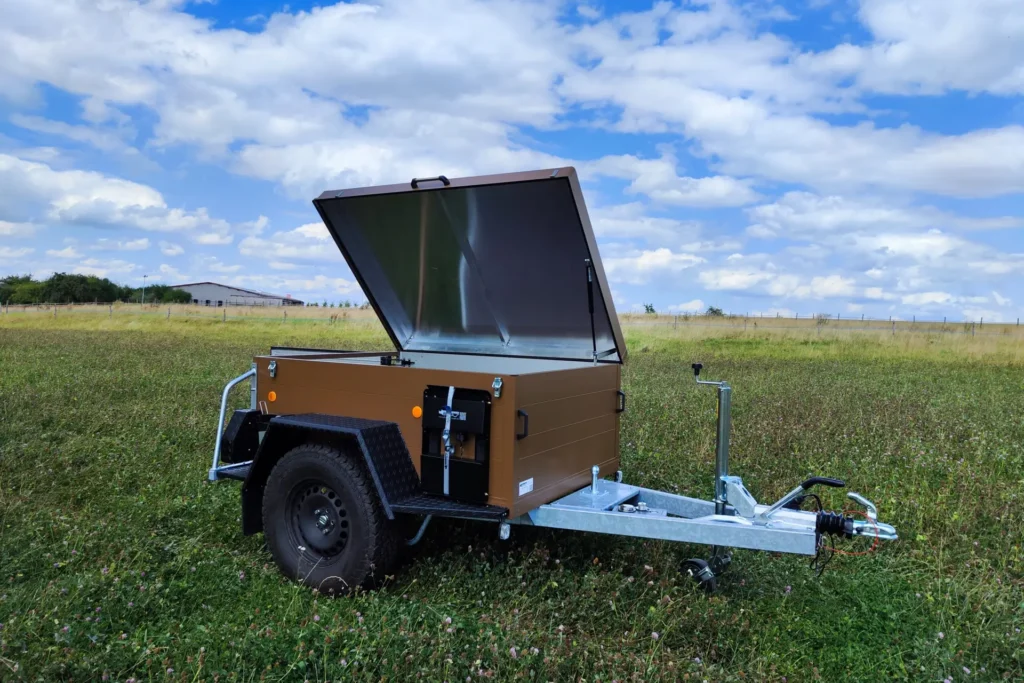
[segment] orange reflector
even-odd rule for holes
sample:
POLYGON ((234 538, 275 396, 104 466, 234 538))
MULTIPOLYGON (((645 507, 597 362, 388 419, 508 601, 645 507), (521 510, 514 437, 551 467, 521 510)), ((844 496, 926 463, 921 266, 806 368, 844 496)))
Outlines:
POLYGON ((269 391, 267 397, 268 401, 272 402, 276 401, 277 395, 275 391, 269 391))
POLYGON ((412 409, 412 414, 414 418, 419 418, 422 416, 423 412, 421 407, 419 406, 414 406, 412 409))

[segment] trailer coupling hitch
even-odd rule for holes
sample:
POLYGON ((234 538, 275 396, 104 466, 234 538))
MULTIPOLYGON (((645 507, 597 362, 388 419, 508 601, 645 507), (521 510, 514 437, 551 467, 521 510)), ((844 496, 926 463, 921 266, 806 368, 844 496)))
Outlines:
POLYGON ((840 512, 826 511, 818 511, 816 515, 816 532, 820 534, 831 534, 846 538, 851 538, 855 536, 871 536, 876 537, 880 540, 891 541, 898 539, 898 534, 893 526, 877 521, 877 508, 873 503, 859 494, 852 492, 848 492, 847 496, 865 508, 865 519, 856 519, 851 515, 840 512))

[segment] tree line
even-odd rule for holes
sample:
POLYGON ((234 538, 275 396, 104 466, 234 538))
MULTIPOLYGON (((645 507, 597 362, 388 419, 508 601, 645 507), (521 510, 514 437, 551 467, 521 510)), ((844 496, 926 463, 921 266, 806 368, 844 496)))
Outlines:
MULTIPOLYGON (((60 304, 85 303, 141 302, 143 298, 143 288, 135 288, 117 284, 108 279, 87 275, 57 273, 42 281, 35 280, 29 275, 13 275, 0 279, 0 304, 29 304, 52 303, 60 304)), ((192 297, 188 292, 160 284, 145 286, 145 303, 191 303, 192 297)))

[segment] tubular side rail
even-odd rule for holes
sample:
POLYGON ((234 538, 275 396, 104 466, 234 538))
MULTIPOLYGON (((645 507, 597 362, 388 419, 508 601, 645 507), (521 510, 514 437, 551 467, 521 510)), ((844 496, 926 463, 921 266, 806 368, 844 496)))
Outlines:
POLYGON ((237 463, 224 466, 220 465, 223 432, 226 417, 228 397, 233 388, 244 381, 250 380, 252 384, 252 398, 255 403, 255 381, 257 372, 255 366, 247 372, 229 381, 223 390, 218 421, 217 438, 211 467, 208 476, 209 481, 217 481, 219 472, 251 464, 251 462, 237 463))

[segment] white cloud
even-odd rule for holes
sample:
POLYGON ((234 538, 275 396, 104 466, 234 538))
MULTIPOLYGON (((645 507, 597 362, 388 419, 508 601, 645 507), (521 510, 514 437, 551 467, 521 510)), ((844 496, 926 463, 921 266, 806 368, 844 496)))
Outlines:
POLYGON ((659 159, 642 159, 631 155, 607 156, 582 166, 582 173, 626 179, 631 181, 625 192, 632 194, 643 194, 658 202, 682 206, 705 207, 724 207, 741 206, 756 201, 759 197, 749 182, 726 176, 718 176, 695 178, 678 176, 676 171, 677 161, 671 153, 665 150, 659 159))
POLYGON ((159 276, 169 284, 183 284, 187 281, 192 280, 191 276, 184 274, 173 266, 166 264, 161 264, 158 269, 159 276))
POLYGON ((1008 306, 1013 302, 1007 297, 1002 296, 999 292, 992 291, 993 298, 998 306, 1008 306))
POLYGON ((864 289, 864 298, 872 300, 892 300, 896 298, 894 295, 885 291, 880 287, 868 287, 864 289))
POLYGON ((705 262, 704 258, 691 254, 674 252, 667 248, 629 251, 622 255, 602 259, 608 280, 612 282, 641 285, 648 282, 656 275, 679 272, 705 262))
POLYGON ((223 220, 210 217, 204 207, 192 212, 168 207, 162 195, 151 187, 94 172, 75 170, 66 171, 56 170, 43 163, 28 161, 6 154, 0 155, 0 216, 24 214, 31 206, 41 207, 46 218, 53 222, 69 224, 100 225, 134 228, 151 231, 178 232, 197 236, 197 240, 215 239, 217 243, 231 242, 230 224, 223 220))
POLYGON ((254 256, 270 260, 291 259, 337 262, 342 262, 342 257, 325 226, 320 222, 304 224, 292 230, 274 233, 266 238, 251 235, 243 238, 239 244, 240 253, 247 256, 254 256))
POLYGON ((33 223, 19 222, 18 223, 0 220, 0 237, 26 237, 30 236, 36 232, 36 227, 33 223))
POLYGON ((797 274, 776 272, 747 267, 725 268, 705 270, 699 274, 698 279, 709 290, 742 291, 761 290, 774 297, 805 299, 820 299, 852 296, 855 291, 855 280, 838 275, 818 276, 807 279, 797 274))
POLYGON ((238 264, 228 264, 215 257, 210 256, 206 256, 198 259, 194 265, 194 269, 200 272, 210 272, 220 274, 227 274, 236 273, 242 270, 242 266, 238 264))
POLYGON ((933 291, 934 292, 923 292, 901 296, 901 300, 903 304, 914 306, 925 306, 951 303, 955 299, 950 293, 933 291))
POLYGON ((595 234, 599 237, 620 237, 646 240, 650 245, 661 246, 675 245, 685 240, 697 240, 700 230, 699 223, 649 215, 645 206, 636 202, 631 203, 597 207, 589 210, 591 220, 595 234))
POLYGON ((130 129, 119 131, 100 130, 92 126, 84 125, 75 125, 64 122, 51 120, 36 116, 28 116, 20 114, 14 114, 10 119, 13 124, 22 128, 36 132, 61 136, 78 142, 82 142, 91 145, 104 152, 115 152, 123 154, 137 155, 139 151, 125 143, 122 135, 134 135, 134 131, 130 129))
POLYGON ((697 278, 705 288, 712 290, 719 290, 742 291, 751 289, 761 283, 774 278, 773 274, 757 270, 737 269, 714 269, 702 271, 697 278))
POLYGON ((148 238, 141 238, 133 240, 119 241, 121 240, 111 240, 106 238, 102 238, 91 248, 99 250, 134 251, 142 251, 149 248, 150 242, 148 238))
POLYGON ((875 38, 875 43, 865 46, 841 45, 815 59, 822 68, 834 70, 837 75, 855 75, 861 88, 887 93, 936 95, 951 90, 1012 95, 1024 93, 1024 22, 1020 22, 1020 4, 1014 0, 929 0, 925 2, 893 2, 889 0, 861 0, 859 19, 875 38))
POLYGON ((98 277, 107 277, 130 274, 138 269, 138 265, 120 259, 104 260, 90 258, 83 260, 71 270, 74 274, 94 275, 98 277))
POLYGON ((747 229, 749 234, 759 237, 772 237, 776 236, 821 238, 830 233, 867 232, 876 233, 883 230, 948 229, 992 229, 1024 227, 1024 218, 1013 216, 990 218, 975 218, 952 215, 930 207, 904 206, 888 204, 875 199, 859 199, 834 195, 822 196, 807 192, 794 191, 785 194, 775 202, 757 206, 746 211, 753 223, 747 229))
POLYGON ((83 255, 73 247, 69 246, 61 250, 46 250, 46 255, 54 258, 67 259, 72 259, 79 258, 83 255))
POLYGON ((162 240, 159 244, 161 253, 167 256, 177 256, 183 254, 184 250, 180 245, 162 240))
POLYGON ((13 261, 21 259, 35 252, 33 248, 14 248, 0 245, 0 260, 5 261, 13 261))
POLYGON ((668 311, 672 312, 687 313, 694 313, 702 311, 706 308, 704 302, 700 299, 695 299, 684 303, 672 305, 668 306, 668 311))

